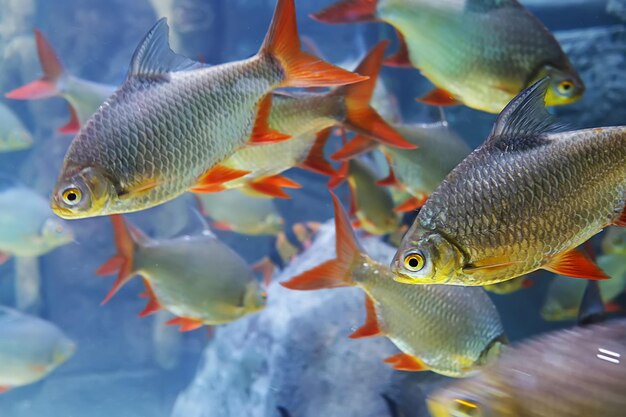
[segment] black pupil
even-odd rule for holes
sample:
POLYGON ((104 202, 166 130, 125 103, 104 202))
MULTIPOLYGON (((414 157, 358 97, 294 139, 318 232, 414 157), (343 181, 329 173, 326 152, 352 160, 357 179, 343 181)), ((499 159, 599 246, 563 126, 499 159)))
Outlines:
POLYGON ((72 202, 76 200, 77 198, 77 197, 76 193, 72 192, 69 192, 67 196, 68 201, 70 201, 72 202))
POLYGON ((414 257, 410 259, 409 260, 409 266, 414 268, 418 267, 419 263, 418 259, 414 257))
POLYGON ((563 89, 565 90, 569 90, 571 88, 571 84, 569 83, 564 83, 563 85, 563 89))

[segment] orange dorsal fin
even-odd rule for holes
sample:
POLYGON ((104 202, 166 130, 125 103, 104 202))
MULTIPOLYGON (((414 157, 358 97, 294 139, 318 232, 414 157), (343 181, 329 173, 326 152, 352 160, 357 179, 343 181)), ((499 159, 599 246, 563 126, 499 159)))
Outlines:
POLYGON ((316 13, 311 15, 312 18, 323 23, 336 24, 358 22, 368 22, 377 21, 376 13, 378 0, 342 0, 316 13))
POLYGON ((424 371, 429 369, 421 360, 411 355, 405 353, 401 353, 392 356, 384 360, 384 362, 391 365, 394 369, 404 371, 424 371))
POLYGON ((145 292, 140 295, 143 298, 147 298, 148 302, 143 310, 139 313, 139 317, 146 317, 155 313, 161 310, 162 308, 150 283, 146 278, 143 278, 145 288, 145 292))
POLYGON ((609 279, 609 276, 584 253, 575 248, 573 249, 553 256, 542 268, 551 272, 558 274, 576 278, 581 278, 593 280, 602 280, 609 279))
POLYGON ((626 227, 626 207, 622 212, 620 216, 617 220, 615 220, 613 224, 617 226, 624 227, 626 227))
POLYGON ((284 141, 290 139, 291 136, 279 132, 273 129, 269 126, 269 118, 271 113, 272 101, 272 94, 267 94, 260 102, 258 105, 258 111, 250 140, 251 144, 264 144, 284 141))
POLYGON ((170 320, 164 324, 174 326, 179 326, 180 332, 187 332, 195 330, 204 326, 204 323, 198 319, 181 317, 177 317, 170 320))
POLYGON ((80 130, 81 124, 79 119, 75 108, 70 104, 68 106, 70 114, 70 120, 63 126, 58 129, 58 133, 70 135, 71 134, 76 134, 80 130))
POLYGON ((64 73, 64 69, 62 64, 51 45, 39 30, 35 30, 35 39, 40 63, 44 74, 41 78, 5 94, 6 97, 11 99, 26 100, 42 99, 57 96, 60 92, 58 83, 64 73))
POLYGON ((315 142, 311 148, 306 158, 299 166, 304 169, 323 175, 332 176, 335 174, 335 170, 324 157, 324 149, 327 142, 331 135, 333 130, 332 128, 329 128, 317 133, 315 142))
POLYGON ((416 99, 420 102, 431 105, 440 106, 453 106, 461 103, 449 92, 445 90, 440 88, 436 88, 420 98, 416 99))
POLYGON ((398 50, 384 61, 384 65, 392 67, 405 68, 409 68, 413 67, 410 58, 408 47, 405 39, 403 35, 397 30, 396 31, 399 45, 398 50))
POLYGON ((394 211, 399 213, 408 212, 416 210, 420 208, 424 205, 428 198, 428 196, 425 196, 421 198, 415 197, 411 197, 404 202, 395 207, 394 206, 394 211))
POLYGON ((256 192, 267 196, 288 199, 292 198, 282 189, 287 188, 296 189, 301 188, 300 184, 290 179, 280 175, 275 175, 275 176, 260 178, 246 185, 246 187, 256 192))
POLYGON ((344 85, 363 81, 367 78, 339 68, 301 50, 296 18, 294 0, 278 0, 273 19, 262 47, 259 54, 269 54, 279 62, 284 74, 283 80, 280 86, 285 87, 316 87, 344 85))
POLYGON ((370 105, 382 65, 385 49, 389 42, 384 40, 374 47, 361 62, 355 71, 361 74, 369 76, 369 80, 339 88, 333 94, 344 96, 346 112, 346 116, 342 125, 360 134, 366 135, 379 142, 389 146, 405 149, 415 149, 416 145, 409 142, 380 116, 370 105))
POLYGON ((288 281, 280 283, 284 287, 297 290, 311 290, 342 287, 355 285, 351 273, 355 260, 359 256, 360 250, 353 231, 350 225, 348 217, 336 196, 331 191, 335 213, 336 243, 336 258, 326 262, 293 278, 288 281))
POLYGON ((134 276, 134 255, 136 246, 122 216, 120 215, 112 215, 110 218, 113 226, 114 234, 114 239, 117 250, 116 254, 96 271, 98 275, 106 275, 114 273, 118 270, 118 275, 111 289, 101 304, 106 304, 119 290, 124 285, 134 276))
POLYGON ((368 294, 365 298, 366 315, 366 319, 365 324, 358 329, 349 336, 351 339, 382 336, 383 334, 379 324, 374 301, 372 299, 368 294))
POLYGON ((241 178, 250 173, 250 171, 241 170, 229 167, 221 164, 217 164, 200 177, 195 185, 189 191, 197 193, 223 191, 219 188, 223 189, 222 184, 241 178))
POLYGON ((359 155, 370 151, 376 148, 377 143, 371 139, 363 135, 356 135, 352 140, 348 142, 338 151, 331 155, 331 159, 338 161, 351 159, 359 155))

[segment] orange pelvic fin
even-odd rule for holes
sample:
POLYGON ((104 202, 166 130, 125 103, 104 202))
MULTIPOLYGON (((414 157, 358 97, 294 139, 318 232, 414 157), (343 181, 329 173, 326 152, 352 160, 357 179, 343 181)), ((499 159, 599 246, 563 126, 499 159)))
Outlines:
POLYGON ((195 330, 204 326, 204 324, 201 320, 197 319, 181 317, 176 317, 166 322, 166 325, 179 326, 180 332, 187 332, 195 330))
POLYGON ((336 24, 358 22, 368 22, 377 21, 376 12, 378 0, 342 0, 316 13, 311 15, 312 18, 323 23, 336 24))
POLYGON ((370 151, 376 148, 377 145, 375 141, 363 135, 356 135, 351 141, 347 143, 338 151, 331 155, 331 159, 339 161, 351 159, 359 155, 370 151))
POLYGON ((344 85, 363 81, 368 78, 339 68, 301 50, 296 19, 294 0, 278 0, 273 19, 260 53, 270 55, 279 62, 285 75, 281 87, 316 87, 344 85))
POLYGON ((72 134, 76 134, 80 129, 80 121, 77 114, 76 110, 70 103, 68 106, 70 114, 70 120, 63 126, 58 129, 59 133, 68 135, 72 134))
POLYGON ((372 48, 361 62, 355 71, 361 74, 369 76, 368 80, 355 84, 342 87, 336 90, 333 94, 343 95, 345 99, 346 117, 343 123, 345 127, 358 133, 366 135, 383 144, 393 147, 405 149, 413 149, 417 147, 405 139, 376 112, 370 105, 382 64, 385 50, 389 42, 384 40, 372 48))
POLYGON ((58 84, 64 73, 64 68, 56 53, 50 44, 39 30, 35 30, 35 39, 39 58, 44 75, 39 79, 9 92, 4 95, 9 99, 28 100, 42 99, 57 96, 60 92, 58 84))
POLYGON ((461 104, 452 94, 445 90, 440 88, 436 88, 422 97, 417 99, 417 101, 427 104, 431 105, 440 106, 452 106, 461 104))
POLYGON ((332 193, 335 215, 336 239, 336 251, 337 257, 299 275, 286 282, 282 282, 281 285, 287 288, 297 290, 311 290, 342 287, 355 285, 351 274, 352 266, 359 255, 360 249, 353 231, 350 225, 348 217, 336 196, 332 193))
POLYGON ((269 126, 269 118, 271 113, 272 101, 272 94, 267 94, 261 101, 258 106, 258 111, 250 140, 251 144, 264 144, 284 141, 290 139, 291 136, 279 132, 273 129, 269 126))
POLYGON ((240 170, 223 165, 217 164, 201 176, 196 183, 190 190, 190 191, 198 193, 209 192, 217 192, 223 190, 222 184, 238 179, 250 173, 250 171, 240 170))
POLYGON ((267 196, 288 199, 292 198, 282 189, 285 188, 297 189, 302 188, 300 184, 286 177, 278 175, 268 177, 264 177, 247 184, 248 188, 256 192, 267 196))
POLYGON ((400 213, 413 211, 419 209, 424 205, 428 198, 428 196, 424 196, 423 198, 412 197, 395 207, 393 210, 400 213))
POLYGON ((145 308, 139 313, 139 317, 146 317, 155 313, 161 310, 162 308, 150 283, 146 278, 143 278, 144 285, 146 289, 144 293, 140 294, 140 298, 147 298, 148 302, 145 308))
POLYGON ((402 353, 391 356, 383 361, 389 364, 393 367, 393 369, 405 371, 424 371, 429 369, 421 360, 411 355, 402 353))
POLYGON ((384 65, 392 67, 407 68, 413 67, 410 59, 408 47, 405 39, 403 35, 396 29, 396 33, 398 38, 399 46, 398 50, 384 61, 384 65))
POLYGON ((378 320, 374 302, 370 296, 366 295, 365 299, 366 315, 366 319, 365 324, 350 335, 349 337, 353 339, 360 338, 375 337, 384 335, 378 322, 378 320))
POLYGON ((571 250, 558 254, 552 257, 547 264, 541 268, 554 273, 571 277, 588 279, 593 280, 605 280, 611 278, 583 252, 575 248, 571 250))
POLYGON ((323 175, 332 176, 335 174, 335 170, 324 157, 324 149, 327 142, 331 135, 333 130, 331 127, 318 133, 315 142, 306 158, 299 166, 304 169, 323 175))
POLYGON ((96 275, 107 275, 118 272, 118 275, 111 289, 101 304, 106 304, 119 290, 124 285, 134 276, 134 257, 135 249, 137 244, 134 240, 126 225, 125 221, 121 215, 112 215, 110 218, 113 225, 115 245, 117 249, 117 253, 96 271, 96 275))

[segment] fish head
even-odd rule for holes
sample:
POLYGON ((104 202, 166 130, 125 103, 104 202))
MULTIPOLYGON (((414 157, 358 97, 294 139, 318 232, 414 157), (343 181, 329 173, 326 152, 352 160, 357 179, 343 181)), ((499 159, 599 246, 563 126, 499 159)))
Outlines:
POLYGON ((392 262, 391 268, 395 275, 395 280, 402 283, 413 284, 443 284, 448 282, 461 271, 464 264, 464 256, 457 246, 437 232, 425 229, 417 221, 405 236, 392 262))
POLYGON ((439 391, 427 399, 427 405, 432 417, 517 417, 511 397, 502 391, 493 386, 485 386, 478 381, 474 381, 475 378, 471 378, 439 391))
POLYGON ((45 243, 51 248, 55 248, 70 243, 74 240, 74 235, 73 231, 67 223, 57 218, 51 217, 46 219, 41 230, 41 235, 45 243))
POLYGON ((61 177, 55 187, 51 202, 51 209, 60 217, 66 219, 76 219, 108 214, 107 210, 109 205, 117 194, 113 183, 102 171, 94 167, 87 167, 71 175, 61 177))
POLYGON ((19 130, 13 130, 5 136, 0 136, 0 149, 11 150, 13 151, 29 149, 33 144, 33 139, 28 131, 17 129, 19 130))
POLYGON ((546 66, 546 74, 550 79, 549 86, 546 93, 545 101, 547 106, 565 105, 576 101, 581 98, 586 89, 583 81, 574 70, 570 68, 563 70, 550 66, 546 66))

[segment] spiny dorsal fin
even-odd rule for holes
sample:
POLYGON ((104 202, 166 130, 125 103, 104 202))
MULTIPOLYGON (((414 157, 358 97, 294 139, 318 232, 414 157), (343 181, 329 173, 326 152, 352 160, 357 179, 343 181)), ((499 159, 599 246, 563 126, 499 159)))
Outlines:
POLYGON ((167 77, 168 72, 183 71, 203 67, 204 65, 175 53, 170 49, 169 42, 169 28, 166 18, 162 18, 154 25, 146 35, 135 51, 131 63, 128 78, 160 78, 167 77))
POLYGON ((549 78, 544 78, 522 92, 511 101, 499 115, 491 134, 490 139, 507 138, 510 143, 512 137, 520 137, 535 136, 554 131, 561 127, 547 110, 545 104, 545 97, 549 82, 549 78))

